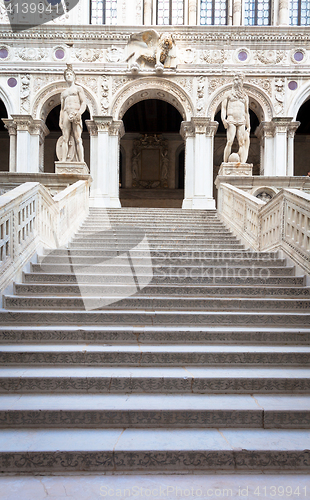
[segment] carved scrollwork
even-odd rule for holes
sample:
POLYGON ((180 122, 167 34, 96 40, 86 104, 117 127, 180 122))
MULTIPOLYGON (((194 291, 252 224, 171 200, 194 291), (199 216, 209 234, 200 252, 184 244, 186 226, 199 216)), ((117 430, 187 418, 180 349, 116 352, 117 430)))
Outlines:
POLYGON ((262 63, 267 65, 270 64, 276 64, 280 63, 283 59, 285 55, 285 52, 280 50, 257 50, 256 53, 256 58, 262 63))

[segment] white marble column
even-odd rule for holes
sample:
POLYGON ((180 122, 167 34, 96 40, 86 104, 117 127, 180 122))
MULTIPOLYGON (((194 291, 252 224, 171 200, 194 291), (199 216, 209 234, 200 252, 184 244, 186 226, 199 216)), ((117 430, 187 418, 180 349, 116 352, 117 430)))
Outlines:
POLYGON ((287 142, 287 176, 294 176, 294 141, 295 133, 298 128, 300 124, 300 122, 292 122, 288 125, 287 142))
POLYGON ((90 168, 90 173, 92 177, 92 181, 90 193, 90 206, 95 207, 120 208, 119 193, 119 180, 118 176, 119 168, 119 142, 123 121, 113 121, 112 117, 108 116, 94 116, 92 121, 88 121, 87 125, 91 135, 90 168))
POLYGON ((109 128, 109 144, 110 172, 109 181, 110 185, 109 189, 110 197, 110 206, 114 208, 121 208, 119 197, 119 169, 120 147, 120 140, 125 132, 123 122, 122 120, 114 120, 109 128))
POLYGON ((210 120, 210 118, 198 117, 193 117, 190 122, 182 122, 180 132, 185 141, 185 195, 182 207, 196 209, 215 209, 215 201, 213 197, 213 145, 214 135, 219 124, 210 120))
POLYGON ((233 21, 233 25, 238 26, 242 25, 241 24, 242 16, 242 0, 232 0, 232 9, 233 21))
POLYGON ((30 140, 32 156, 32 160, 28 168, 30 169, 27 171, 35 173, 44 171, 44 142, 45 138, 49 133, 49 131, 43 120, 33 120, 29 127, 29 131, 31 136, 30 140))
POLYGON ((3 122, 5 127, 8 131, 10 140, 9 151, 9 172, 16 172, 16 144, 17 128, 16 124, 13 119, 2 119, 3 122))
POLYGON ((289 0, 279 0, 278 7, 278 23, 276 23, 280 26, 288 25, 289 23, 289 0))
POLYGON ((144 25, 149 26, 153 25, 152 24, 152 0, 144 0, 144 4, 143 5, 144 9, 143 18, 144 25))
POLYGON ((32 172, 31 167, 33 160, 33 154, 31 150, 31 138, 29 129, 33 121, 31 115, 12 115, 13 120, 16 125, 17 134, 16 155, 16 172, 32 172))
POLYGON ((274 134, 275 128, 273 122, 261 122, 259 126, 256 131, 256 135, 260 140, 260 175, 269 176, 275 175, 274 170, 274 134))
POLYGON ((286 176, 288 171, 288 130, 290 127, 292 122, 292 118, 286 117, 275 117, 271 120, 274 126, 274 171, 273 175, 278 176, 286 176))
POLYGON ((197 24, 197 0, 189 0, 188 7, 188 24, 192 26, 196 26, 197 24))

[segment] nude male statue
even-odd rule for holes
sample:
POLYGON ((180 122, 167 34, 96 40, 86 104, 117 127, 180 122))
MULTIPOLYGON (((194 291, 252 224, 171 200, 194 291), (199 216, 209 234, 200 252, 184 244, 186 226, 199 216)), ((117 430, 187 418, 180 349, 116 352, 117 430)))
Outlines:
POLYGON ((84 92, 81 86, 75 84, 76 76, 70 64, 67 64, 67 68, 64 73, 64 77, 69 87, 61 93, 61 108, 59 125, 62 131, 63 136, 62 149, 62 161, 66 162, 68 153, 70 136, 73 136, 75 143, 76 154, 79 162, 84 162, 84 151, 81 136, 83 127, 82 126, 82 121, 81 116, 86 109, 85 96, 84 92))
POLYGON ((228 162, 230 156, 233 143, 235 136, 237 137, 239 147, 238 154, 240 163, 246 163, 248 156, 250 141, 250 127, 249 104, 248 96, 246 94, 243 90, 243 76, 239 74, 234 77, 232 90, 226 93, 222 102, 221 111, 221 118, 224 126, 227 131, 227 143, 224 152, 224 163, 228 162))

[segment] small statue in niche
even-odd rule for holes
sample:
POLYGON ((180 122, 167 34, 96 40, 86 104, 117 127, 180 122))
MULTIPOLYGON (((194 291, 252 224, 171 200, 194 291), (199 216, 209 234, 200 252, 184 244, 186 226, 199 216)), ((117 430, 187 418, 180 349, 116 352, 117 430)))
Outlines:
POLYGON ((72 64, 67 64, 67 67, 64 73, 64 77, 69 87, 61 93, 61 107, 59 125, 62 131, 62 135, 57 142, 56 150, 59 160, 63 162, 72 162, 76 161, 80 162, 84 162, 84 151, 81 136, 83 128, 81 115, 86 111, 85 95, 82 87, 75 83, 76 75, 72 68, 72 64))
POLYGON ((162 33, 160 36, 156 30, 148 30, 142 32, 133 34, 131 35, 128 47, 129 55, 126 60, 130 65, 132 73, 138 73, 140 69, 140 64, 143 68, 147 64, 154 66, 157 73, 162 74, 164 67, 175 67, 176 49, 175 43, 173 37, 170 33, 162 33))
POLYGON ((224 126, 227 131, 227 142, 224 151, 224 162, 236 162, 246 163, 248 156, 250 141, 250 127, 249 104, 249 100, 247 95, 243 89, 243 77, 240 73, 234 77, 232 89, 225 94, 221 107, 221 118, 224 126), (231 150, 236 135, 239 147, 238 153, 231 153, 231 150))

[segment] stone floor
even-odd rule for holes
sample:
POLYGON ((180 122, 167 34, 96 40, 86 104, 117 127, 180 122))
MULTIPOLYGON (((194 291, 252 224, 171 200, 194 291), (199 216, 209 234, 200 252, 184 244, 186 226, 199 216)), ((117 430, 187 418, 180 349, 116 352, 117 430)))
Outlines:
POLYGON ((133 475, 101 476, 96 475, 48 476, 0 476, 0 500, 60 500, 64 499, 85 500, 93 500, 103 498, 114 499, 121 498, 125 499, 134 498, 144 500, 148 498, 161 500, 186 498, 188 499, 243 498, 247 500, 262 499, 310 499, 310 477, 305 475, 225 475, 133 475))

